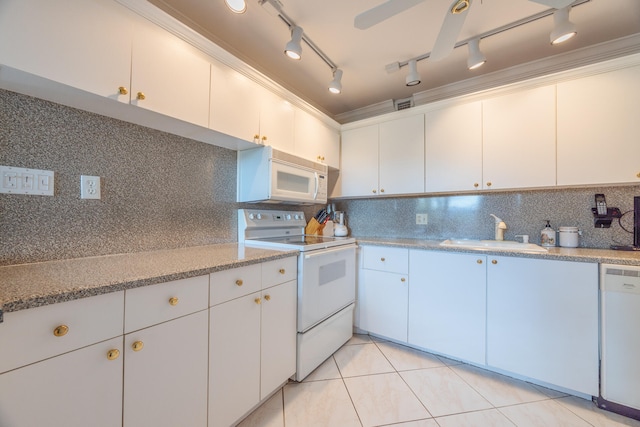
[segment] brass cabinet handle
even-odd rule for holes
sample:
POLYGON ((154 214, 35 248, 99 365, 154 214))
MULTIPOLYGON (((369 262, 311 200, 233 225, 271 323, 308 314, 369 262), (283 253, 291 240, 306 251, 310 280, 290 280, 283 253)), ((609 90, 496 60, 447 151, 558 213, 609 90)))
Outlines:
POLYGON ((489 187, 493 184, 491 182, 487 182, 486 186, 487 184, 487 187, 489 187))
POLYGON ((140 100, 145 100, 146 98, 145 94, 142 92, 138 92, 137 95, 137 99, 140 100))
POLYGON ((401 282, 405 282, 406 280, 406 278, 402 277, 401 280, 401 282))
POLYGON ((69 327, 66 325, 60 325, 56 327, 53 332, 54 336, 59 337, 65 336, 68 332, 69 331, 69 327))
POLYGON ((478 259, 477 262, 478 264, 482 264, 484 262, 480 259, 478 259))
POLYGON ((285 270, 286 269, 282 268, 280 270, 279 268, 279 273, 281 274, 285 274, 285 270))
POLYGON ((385 262, 386 259, 383 257, 381 257, 380 260, 381 262, 385 262))
POLYGON ((127 95, 128 93, 128 91, 126 87, 122 86, 120 86, 119 89, 119 94, 123 95, 127 95))
POLYGON ((380 192, 383 193, 384 193, 385 190, 384 189, 380 189, 380 192))
POLYGON ((267 136, 263 136, 261 139, 262 141, 266 141, 267 140, 267 136))
POLYGON ((372 190, 373 194, 376 194, 378 192, 375 190, 376 189, 372 190))
POLYGON ((478 183, 474 183, 473 185, 475 188, 479 187, 479 184, 478 183))
POLYGON ((254 139, 259 139, 260 138, 259 134, 254 134, 254 135, 253 139, 256 140, 254 139))
POLYGON ((237 279, 239 280, 236 280, 235 284, 238 286, 242 286, 243 285, 243 281, 241 279, 237 279))
POLYGON ((169 300, 169 304, 172 306, 176 306, 177 305, 179 301, 178 297, 171 297, 169 300))
POLYGON ((132 345, 132 349, 137 352, 143 349, 144 345, 145 344, 141 341, 135 341, 132 345))
POLYGON ((494 259, 493 261, 492 259, 492 264, 494 264, 494 265, 498 263, 498 261, 494 259))
POLYGON ((257 297, 259 298, 255 298, 254 302, 259 305, 260 303, 261 305, 261 298, 257 297))
POLYGON ((324 161, 325 159, 325 157, 320 155, 318 155, 317 158, 318 161, 324 161))
POLYGON ((636 178, 640 178, 640 172, 638 172, 636 176, 638 177, 636 178))
POLYGON ((271 296, 268 294, 264 296, 264 298, 266 301, 270 301, 271 300, 271 296))
POLYGON ((117 349, 112 349, 107 352, 107 356, 108 360, 115 360, 119 357, 120 353, 121 352, 117 349))

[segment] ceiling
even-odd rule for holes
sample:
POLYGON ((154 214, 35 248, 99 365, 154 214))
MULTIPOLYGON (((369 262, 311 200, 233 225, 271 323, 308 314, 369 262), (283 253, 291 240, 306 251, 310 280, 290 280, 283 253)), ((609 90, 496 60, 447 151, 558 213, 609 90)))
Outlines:
MULTIPOLYGON (((388 64, 406 61, 430 52, 452 0, 425 0, 412 8, 365 30, 354 28, 354 16, 380 4, 385 0, 281 0, 285 14, 343 71, 343 93, 335 95, 326 90, 333 74, 330 68, 303 42, 302 60, 293 61, 283 54, 284 47, 290 38, 290 30, 284 22, 255 0, 247 0, 247 11, 243 14, 232 14, 221 0, 148 0, 334 119, 359 109, 386 101, 407 98, 414 94, 521 64, 635 34, 640 33, 640 0, 590 0, 571 9, 570 20, 577 25, 578 35, 564 44, 553 46, 548 42, 554 18, 550 16, 482 39, 480 46, 488 62, 475 71, 466 70, 467 46, 458 47, 447 57, 439 61, 421 60, 417 66, 423 82, 410 88, 405 85, 408 66, 390 74, 385 68, 388 64)), ((462 41, 550 8, 528 0, 474 0, 457 41, 462 41)))

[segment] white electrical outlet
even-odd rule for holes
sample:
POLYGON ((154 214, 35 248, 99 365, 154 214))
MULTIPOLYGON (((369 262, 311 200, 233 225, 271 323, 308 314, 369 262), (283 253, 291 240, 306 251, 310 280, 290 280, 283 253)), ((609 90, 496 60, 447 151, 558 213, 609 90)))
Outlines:
POLYGON ((32 169, 8 166, 0 166, 0 193, 17 194, 37 195, 54 196, 54 171, 32 169))
POLYGON ((101 199, 100 182, 100 176, 89 176, 81 175, 81 199, 101 199))
POLYGON ((428 224, 428 214, 424 213, 425 214, 416 214, 416 224, 424 225, 428 224))

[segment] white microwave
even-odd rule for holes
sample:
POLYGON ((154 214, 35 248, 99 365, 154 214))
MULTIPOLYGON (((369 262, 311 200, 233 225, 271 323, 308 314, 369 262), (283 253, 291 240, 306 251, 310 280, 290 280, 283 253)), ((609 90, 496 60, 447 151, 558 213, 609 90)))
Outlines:
POLYGON ((327 191, 328 169, 326 165, 314 162, 276 150, 269 146, 238 152, 237 175, 237 202, 253 202, 299 204, 327 204, 327 191))

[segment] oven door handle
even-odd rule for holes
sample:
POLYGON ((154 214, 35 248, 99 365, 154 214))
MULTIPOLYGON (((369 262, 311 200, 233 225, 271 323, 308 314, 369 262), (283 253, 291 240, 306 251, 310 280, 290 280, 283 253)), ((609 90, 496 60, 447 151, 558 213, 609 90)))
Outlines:
POLYGON ((306 254, 304 255, 304 259, 312 259, 310 258, 326 255, 332 253, 354 249, 355 251, 356 245, 354 244, 348 244, 346 245, 340 246, 333 248, 314 251, 311 251, 314 253, 306 254))

